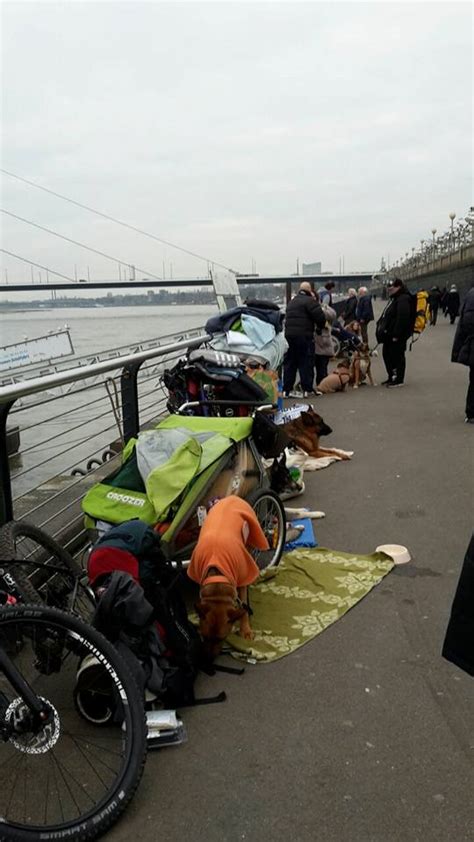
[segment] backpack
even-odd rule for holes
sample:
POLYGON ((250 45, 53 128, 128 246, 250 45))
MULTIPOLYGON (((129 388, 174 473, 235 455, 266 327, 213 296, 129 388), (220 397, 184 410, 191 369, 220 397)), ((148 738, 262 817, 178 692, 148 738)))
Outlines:
MULTIPOLYGON (((429 318, 430 310, 428 300, 428 292, 424 290, 420 290, 415 294, 411 294, 413 315, 413 322, 412 335, 418 338, 424 330, 429 318)), ((412 342, 417 340, 412 339, 412 342)))
POLYGON ((195 699, 194 682, 200 670, 212 676, 216 670, 241 674, 243 670, 213 666, 206 662, 200 635, 188 617, 186 605, 179 586, 182 570, 174 568, 161 552, 159 535, 140 521, 130 521, 108 531, 93 548, 88 561, 88 574, 94 588, 101 594, 93 624, 125 654, 123 650, 131 650, 132 658, 137 660, 142 677, 142 684, 158 696, 165 705, 173 708, 191 705, 225 701, 225 692, 206 699, 195 699), (143 618, 136 628, 135 620, 139 617, 143 618))

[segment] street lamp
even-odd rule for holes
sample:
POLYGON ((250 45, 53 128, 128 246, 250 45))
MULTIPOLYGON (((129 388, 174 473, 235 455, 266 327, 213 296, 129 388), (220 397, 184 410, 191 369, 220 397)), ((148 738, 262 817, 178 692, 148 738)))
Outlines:
POLYGON ((450 231, 451 237, 451 248, 453 248, 454 244, 454 232, 453 228, 454 224, 454 220, 456 217, 456 212, 452 212, 448 214, 451 221, 451 233, 450 231))
POLYGON ((437 230, 438 229, 434 228, 432 230, 431 228, 432 238, 433 247, 432 245, 433 253, 433 259, 434 261, 436 249, 435 236, 437 232, 437 230))

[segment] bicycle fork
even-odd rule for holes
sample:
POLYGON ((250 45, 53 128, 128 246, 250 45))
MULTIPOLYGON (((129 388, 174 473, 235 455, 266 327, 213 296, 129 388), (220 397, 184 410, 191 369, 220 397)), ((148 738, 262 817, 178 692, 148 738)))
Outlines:
MULTIPOLYGON (((11 685, 27 706, 30 716, 23 720, 22 728, 18 722, 19 730, 35 730, 43 727, 50 718, 50 711, 49 706, 45 704, 44 700, 38 697, 23 677, 4 650, 0 648, 0 673, 5 675, 11 685)), ((9 722, 2 721, 0 724, 0 736, 5 742, 9 739, 13 730, 18 730, 9 722)), ((9 703, 5 695, 0 692, 0 710, 2 715, 4 715, 9 703)))

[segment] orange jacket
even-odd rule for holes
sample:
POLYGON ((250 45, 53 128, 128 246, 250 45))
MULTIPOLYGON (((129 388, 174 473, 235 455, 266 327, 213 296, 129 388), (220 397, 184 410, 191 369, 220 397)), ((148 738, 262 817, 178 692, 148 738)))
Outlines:
MULTIPOLYGON (((246 544, 258 549, 265 550, 269 549, 268 542, 253 509, 246 501, 236 496, 232 495, 217 502, 208 513, 201 530, 199 539, 192 555, 191 562, 187 572, 191 579, 202 585, 209 568, 216 567, 228 581, 236 587, 240 587, 250 584, 256 580, 259 574, 259 568, 246 548, 246 544), (245 525, 248 529, 248 535, 245 541, 245 525)), ((209 577, 209 581, 216 580, 216 577, 209 577)))

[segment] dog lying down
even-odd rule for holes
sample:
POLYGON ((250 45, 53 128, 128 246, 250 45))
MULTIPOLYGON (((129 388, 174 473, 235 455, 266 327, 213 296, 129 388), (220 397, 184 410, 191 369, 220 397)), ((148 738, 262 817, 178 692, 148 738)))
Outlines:
POLYGON ((317 387, 318 391, 323 394, 327 394, 345 391, 351 379, 350 367, 349 363, 342 361, 336 367, 333 371, 320 381, 317 387))
POLYGON ((290 421, 284 425, 284 431, 293 445, 298 447, 304 451, 311 457, 318 458, 328 456, 336 456, 340 459, 347 460, 351 457, 346 455, 342 455, 340 451, 332 449, 324 448, 320 447, 320 437, 332 434, 332 429, 327 425, 319 414, 315 412, 312 406, 308 406, 307 411, 302 411, 299 417, 290 421))
POLYGON ((260 571, 246 546, 262 550, 269 550, 268 542, 253 509, 245 500, 233 495, 220 500, 212 506, 205 519, 187 571, 188 576, 200 585, 200 598, 195 607, 200 620, 199 627, 207 657, 212 660, 219 654, 225 639, 230 633, 235 622, 240 619, 240 635, 249 640, 253 635, 250 624, 247 588, 258 578, 260 571))

